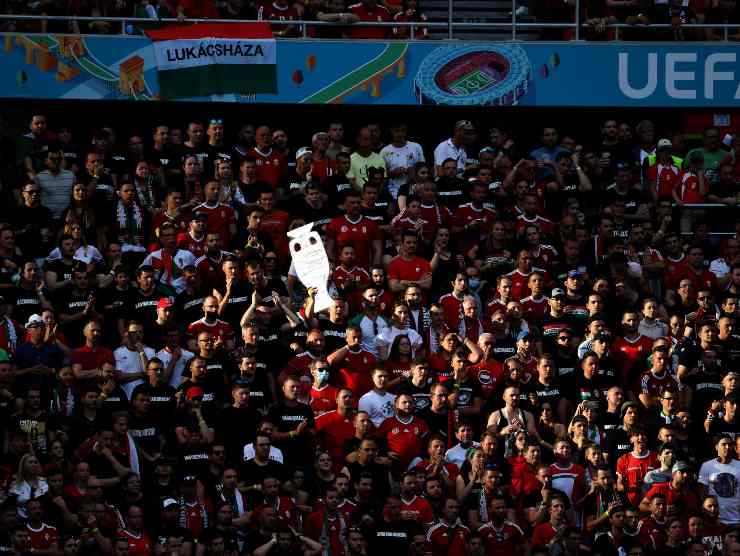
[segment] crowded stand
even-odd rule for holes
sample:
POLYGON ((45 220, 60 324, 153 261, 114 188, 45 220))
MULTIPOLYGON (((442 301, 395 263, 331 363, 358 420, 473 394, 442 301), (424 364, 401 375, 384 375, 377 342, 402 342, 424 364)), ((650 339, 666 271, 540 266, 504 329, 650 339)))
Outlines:
POLYGON ((457 120, 440 143, 399 121, 387 123, 327 121, 316 130, 281 128, 217 118, 154 122, 145 134, 122 125, 89 131, 62 125, 36 110, 19 135, 2 137, 0 227, 0 554, 16 556, 265 556, 269 555, 564 556, 727 556, 740 554, 740 336, 735 332, 740 290, 740 137, 709 126, 694 137, 644 121, 597 121, 583 134, 524 125, 515 133, 487 122, 457 120), (317 288, 304 286, 291 256, 288 232, 311 223, 331 264, 328 309, 319 310, 317 288))

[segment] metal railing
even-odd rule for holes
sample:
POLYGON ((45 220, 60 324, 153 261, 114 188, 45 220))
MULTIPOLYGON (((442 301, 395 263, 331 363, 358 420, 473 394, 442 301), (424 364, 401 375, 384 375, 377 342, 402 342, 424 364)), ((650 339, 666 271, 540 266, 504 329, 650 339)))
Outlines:
MULTIPOLYGON (((281 22, 270 22, 281 27, 290 26, 300 27, 300 36, 305 38, 309 37, 309 29, 325 27, 366 27, 403 28, 409 30, 408 37, 403 40, 416 40, 415 33, 420 28, 446 30, 448 39, 455 39, 455 30, 484 30, 497 31, 508 30, 511 34, 511 40, 519 40, 521 31, 573 30, 574 40, 581 40, 582 31, 592 28, 586 24, 578 22, 553 23, 537 22, 518 22, 513 11, 511 22, 473 22, 455 21, 452 6, 452 0, 449 0, 448 17, 447 22, 361 22, 349 23, 307 20, 300 20, 281 22)), ((182 23, 254 23, 254 20, 179 18, 160 18, 162 19, 130 17, 55 16, 0 14, 0 21, 32 21, 95 22, 109 22, 121 24, 121 35, 130 35, 127 25, 149 25, 161 23, 173 24, 182 23)), ((619 40, 620 31, 627 29, 644 32, 675 29, 671 24, 611 24, 604 27, 615 31, 615 40, 619 40)), ((723 41, 729 41, 732 30, 740 36, 740 24, 708 24, 687 24, 679 27, 683 30, 722 30, 723 41)), ((698 41, 674 41, 678 42, 700 42, 698 41)))

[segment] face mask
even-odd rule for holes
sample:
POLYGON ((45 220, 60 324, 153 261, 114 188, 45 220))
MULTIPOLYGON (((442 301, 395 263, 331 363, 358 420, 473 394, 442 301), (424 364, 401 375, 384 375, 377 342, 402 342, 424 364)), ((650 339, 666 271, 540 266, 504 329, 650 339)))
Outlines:
POLYGON ((480 279, 475 278, 471 278, 470 280, 469 278, 469 288, 474 290, 478 288, 480 284, 480 279))
POLYGON ((329 372, 330 371, 322 370, 316 373, 319 383, 323 384, 324 383, 328 382, 330 374, 329 372))

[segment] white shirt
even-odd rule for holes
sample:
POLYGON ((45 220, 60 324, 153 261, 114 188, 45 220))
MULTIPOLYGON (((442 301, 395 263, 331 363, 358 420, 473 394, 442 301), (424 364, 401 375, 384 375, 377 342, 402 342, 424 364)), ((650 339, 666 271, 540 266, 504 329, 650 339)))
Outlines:
POLYGON ((719 519, 721 523, 733 525, 740 523, 740 461, 734 459, 728 464, 720 464, 716 458, 704 462, 700 468, 698 482, 706 487, 709 494, 717 497, 719 508, 719 519))
POLYGON ((468 449, 469 450, 472 448, 478 448, 480 445, 480 443, 474 441, 471 447, 465 448, 458 444, 447 450, 445 456, 445 460, 449 463, 456 464, 460 469, 467 458, 468 449))
POLYGON ((376 344, 376 335, 381 333, 390 326, 388 324, 384 317, 378 315, 375 321, 363 315, 361 319, 356 324, 360 327, 362 334, 361 344, 363 349, 371 353, 377 358, 379 356, 376 344))
MULTIPOLYGON (((142 364, 141 358, 138 352, 131 350, 125 346, 121 346, 114 351, 114 356, 117 370, 123 373, 130 374, 142 372, 146 370, 142 364)), ((144 383, 145 379, 139 379, 132 381, 121 384, 130 401, 134 388, 138 385, 144 383)), ((155 356, 155 352, 152 348, 144 346, 144 350, 147 360, 151 359, 155 356)))
POLYGON ((463 147, 458 148, 453 144, 451 139, 448 139, 437 146, 434 152, 434 160, 435 166, 441 166, 445 160, 450 158, 456 160, 458 169, 461 173, 465 169, 465 165, 467 160, 467 153, 463 147))
MULTIPOLYGON (((380 154, 385 161, 389 174, 398 168, 413 168, 416 163, 425 161, 422 148, 418 143, 407 141, 405 145, 401 147, 397 147, 391 144, 387 145, 381 149, 380 154)), ((402 174, 398 176, 389 178, 388 185, 389 190, 395 200, 397 197, 399 188, 408 180, 408 174, 402 174)))
MULTIPOLYGON (((281 464, 284 462, 283 457, 282 451, 278 448, 271 445, 270 450, 268 457, 271 460, 281 464)), ((250 443, 245 445, 243 449, 243 460, 246 461, 254 459, 255 455, 254 444, 250 443)))
POLYGON ((376 337, 375 342, 377 347, 387 347, 389 352, 394 340, 400 335, 407 335, 411 344, 412 354, 412 358, 414 358, 417 350, 423 345, 423 339, 414 329, 410 328, 399 329, 394 326, 383 329, 376 337))
POLYGON ((362 396, 359 401, 358 410, 367 412, 373 424, 377 427, 387 418, 394 415, 394 411, 395 395, 387 392, 380 394, 373 389, 362 396))
MULTIPOLYGON (((175 388, 179 387, 181 383, 182 374, 189 362, 194 357, 194 353, 181 348, 181 355, 173 369, 169 384, 175 388)), ((172 358, 172 354, 165 348, 156 353, 156 357, 160 359, 164 364, 165 368, 169 365, 172 358)))

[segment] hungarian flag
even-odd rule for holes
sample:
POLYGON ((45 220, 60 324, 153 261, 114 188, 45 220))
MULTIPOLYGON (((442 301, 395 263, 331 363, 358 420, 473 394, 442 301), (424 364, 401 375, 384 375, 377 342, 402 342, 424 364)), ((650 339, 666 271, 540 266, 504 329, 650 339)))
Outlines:
POLYGON ((162 98, 184 98, 223 94, 276 93, 276 43, 268 22, 243 24, 199 24, 184 26, 169 26, 162 29, 146 31, 148 36, 153 42, 162 98))

